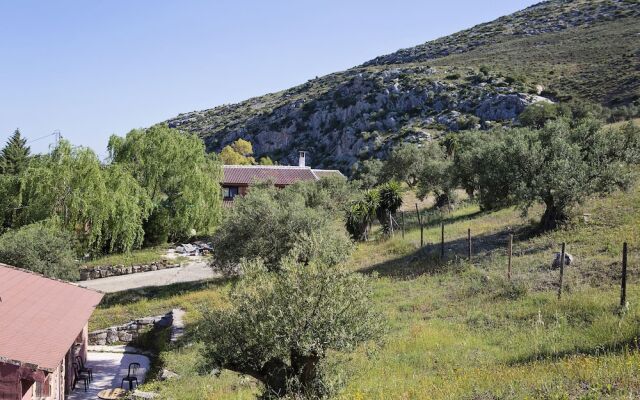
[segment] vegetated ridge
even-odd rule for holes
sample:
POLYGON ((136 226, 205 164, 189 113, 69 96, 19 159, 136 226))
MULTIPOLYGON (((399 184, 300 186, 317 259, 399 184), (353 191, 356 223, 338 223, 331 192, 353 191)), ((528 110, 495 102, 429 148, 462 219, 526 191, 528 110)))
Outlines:
POLYGON ((295 163, 298 150, 307 149, 312 166, 339 168, 348 174, 356 161, 372 158, 383 158, 397 143, 429 141, 452 131, 510 126, 528 105, 541 101, 585 101, 608 107, 638 107, 640 92, 640 2, 629 0, 552 0, 442 38, 376 58, 354 68, 310 80, 301 85, 234 104, 181 114, 167 121, 169 126, 196 133, 204 139, 209 151, 217 151, 238 138, 251 140, 257 156, 267 155, 281 164, 295 163))

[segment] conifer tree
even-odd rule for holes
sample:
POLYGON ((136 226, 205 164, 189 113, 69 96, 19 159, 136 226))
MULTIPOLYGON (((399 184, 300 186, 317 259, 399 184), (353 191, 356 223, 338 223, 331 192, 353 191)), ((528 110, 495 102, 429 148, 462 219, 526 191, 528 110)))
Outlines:
POLYGON ((3 174, 17 175, 26 169, 29 160, 30 148, 26 144, 26 138, 23 138, 19 130, 17 128, 11 137, 10 137, 5 146, 0 152, 0 167, 3 174))

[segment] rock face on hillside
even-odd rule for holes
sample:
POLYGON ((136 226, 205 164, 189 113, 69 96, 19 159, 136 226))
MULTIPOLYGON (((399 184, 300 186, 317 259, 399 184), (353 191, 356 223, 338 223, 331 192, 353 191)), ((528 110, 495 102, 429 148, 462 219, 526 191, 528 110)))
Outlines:
MULTIPOLYGON (((446 72, 433 68, 418 67, 385 69, 375 72, 346 72, 341 83, 315 98, 301 98, 278 107, 266 113, 259 113, 230 126, 211 126, 207 139, 208 148, 215 151, 239 138, 250 138, 257 154, 278 154, 282 163, 295 163, 298 149, 307 149, 312 165, 320 167, 340 167, 346 171, 357 159, 384 156, 392 146, 402 141, 419 142, 432 139, 448 131, 485 128, 499 123, 510 124, 530 103, 548 100, 536 95, 521 93, 508 85, 501 78, 474 74, 465 77, 451 76, 445 79, 446 72)), ((207 120, 208 112, 196 112, 181 115, 167 122, 171 127, 188 129, 207 120)))
POLYGON ((522 111, 533 102, 580 100, 615 106, 640 102, 640 36, 636 27, 640 25, 640 2, 629 0, 553 0, 538 4, 513 14, 431 42, 376 58, 358 67, 314 79, 290 89, 207 110, 185 113, 166 121, 169 126, 197 134, 204 139, 209 151, 218 151, 239 137, 252 141, 257 157, 266 155, 283 164, 296 164, 298 150, 308 150, 309 165, 320 168, 338 168, 348 175, 354 163, 367 158, 384 158, 395 145, 402 142, 421 142, 436 139, 450 132, 471 129, 487 129, 513 125, 522 111))

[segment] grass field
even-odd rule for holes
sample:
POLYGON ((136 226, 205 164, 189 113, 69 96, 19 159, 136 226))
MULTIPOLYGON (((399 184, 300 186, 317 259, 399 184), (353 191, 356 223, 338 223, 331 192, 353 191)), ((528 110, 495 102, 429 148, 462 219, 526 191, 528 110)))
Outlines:
MULTIPOLYGON (((376 240, 359 245, 348 263, 349 269, 376 275, 374 306, 386 317, 388 331, 382 343, 364 346, 353 354, 332 354, 328 363, 339 370, 339 378, 347 382, 337 397, 344 399, 507 399, 534 398, 559 399, 637 398, 640 394, 640 355, 637 338, 640 334, 639 283, 640 187, 628 193, 616 193, 606 198, 587 200, 570 228, 543 235, 535 235, 529 220, 539 216, 541 209, 533 209, 528 218, 522 218, 518 210, 510 209, 482 214, 474 204, 466 205, 445 216, 445 261, 439 261, 440 226, 438 220, 432 219, 425 228, 426 247, 419 249, 419 230, 415 229, 388 240, 376 240), (558 271, 550 268, 553 255, 563 241, 567 243, 567 251, 575 257, 575 263, 566 269, 563 298, 557 299, 558 271), (618 305, 621 249, 624 240, 630 242, 628 308, 621 310, 618 305), (510 283, 506 278, 506 242, 509 234, 514 234, 513 276, 510 283), (467 228, 472 229, 474 256, 471 263, 465 259, 467 228), (585 213, 591 214, 586 223, 581 216, 585 213)), ((178 379, 163 382, 151 381, 144 387, 159 392, 167 399, 252 399, 260 389, 253 380, 225 370, 219 377, 197 373, 199 343, 189 343, 188 337, 197 328, 198 308, 201 304, 222 305, 230 282, 221 281, 164 288, 153 291, 134 291, 116 296, 110 295, 96 312, 91 322, 91 329, 180 306, 187 308, 188 335, 183 344, 163 351, 159 357, 163 365, 181 375, 178 379)))

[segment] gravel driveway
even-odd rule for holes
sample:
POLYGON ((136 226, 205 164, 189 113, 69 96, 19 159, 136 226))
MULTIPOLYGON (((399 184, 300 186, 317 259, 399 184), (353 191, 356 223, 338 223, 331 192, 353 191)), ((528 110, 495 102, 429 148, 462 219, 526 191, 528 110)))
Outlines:
POLYGON ((184 263, 182 267, 117 276, 76 282, 81 286, 101 291, 107 293, 115 292, 149 286, 163 286, 175 283, 197 281, 218 277, 219 275, 213 272, 206 261, 193 261, 184 263))

